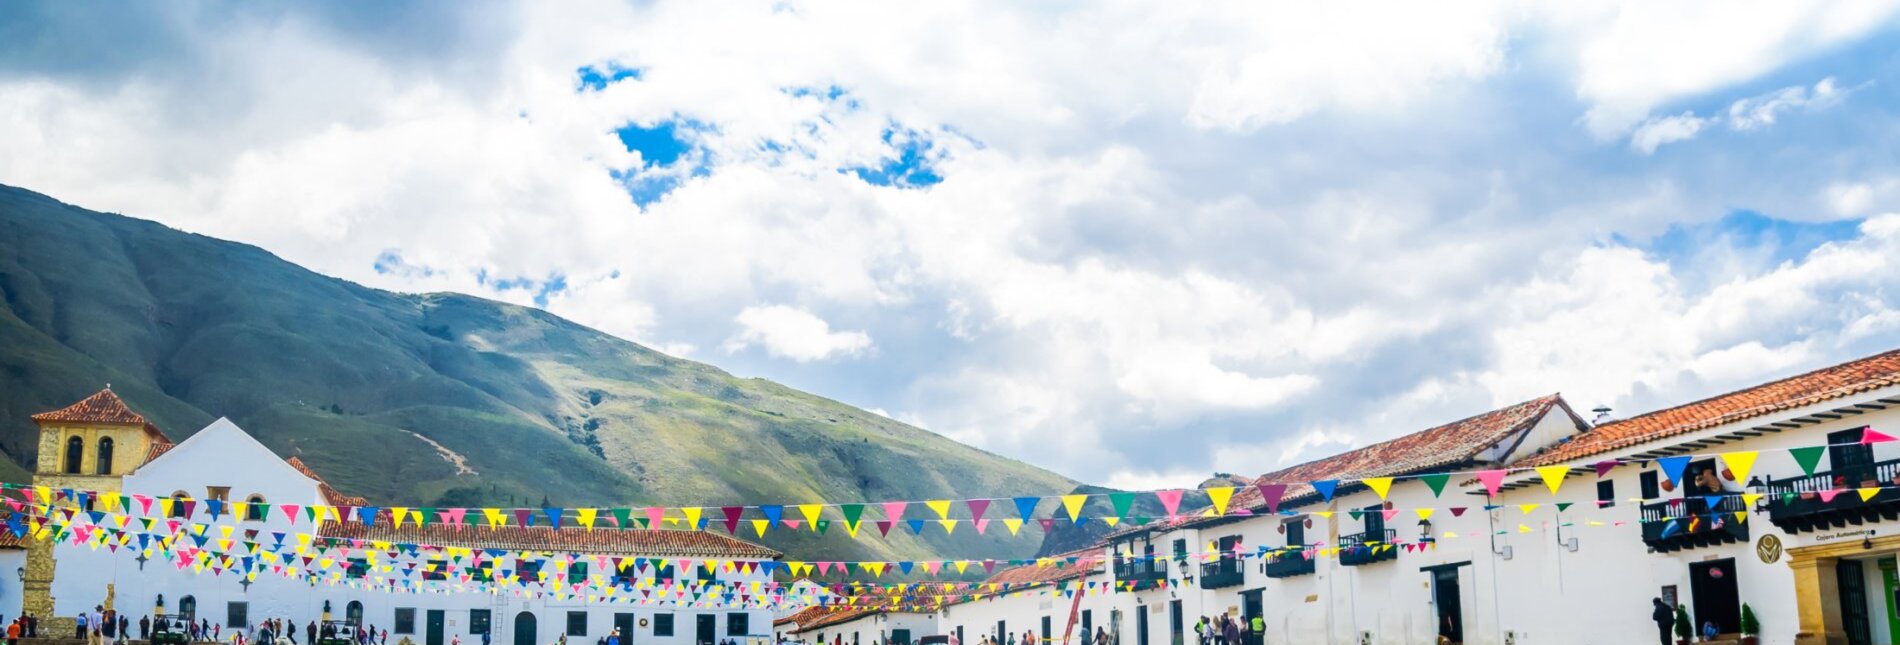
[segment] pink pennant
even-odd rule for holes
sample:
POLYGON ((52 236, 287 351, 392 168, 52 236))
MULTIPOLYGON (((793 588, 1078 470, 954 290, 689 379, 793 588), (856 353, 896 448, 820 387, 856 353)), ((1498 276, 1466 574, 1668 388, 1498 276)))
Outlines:
POLYGON ((1156 491, 1155 494, 1163 506, 1167 516, 1172 517, 1177 515, 1181 500, 1185 491, 1176 489, 1177 490, 1168 490, 1156 491))
POLYGON ((886 519, 892 522, 901 521, 908 502, 902 501, 881 503, 886 519))
POLYGON ((1870 427, 1864 428, 1862 437, 1860 443, 1864 445, 1869 444, 1896 441, 1896 437, 1877 431, 1870 427))
POLYGON ((468 509, 464 508, 447 508, 438 511, 439 521, 459 528, 465 525, 466 514, 468 509))
POLYGON ((651 530, 657 530, 661 528, 663 521, 664 513, 664 509, 660 507, 647 507, 643 510, 649 521, 648 528, 651 530))
POLYGON ((988 525, 990 524, 991 520, 987 519, 978 519, 973 522, 973 524, 976 530, 979 535, 984 535, 988 525))
POLYGON ((1489 496, 1497 496, 1503 479, 1506 475, 1508 471, 1500 470, 1487 470, 1476 473, 1477 477, 1483 484, 1489 496))
POLYGON ((1278 514, 1281 501, 1287 486, 1279 483, 1261 483, 1258 488, 1264 503, 1270 512, 1278 514))
POLYGON ((785 519, 781 522, 792 530, 797 531, 803 526, 803 520, 797 519, 785 519))
POLYGON ((1386 509, 1382 511, 1383 519, 1389 522, 1396 518, 1399 512, 1399 509, 1386 509))
POLYGON ((992 500, 986 499, 972 499, 967 501, 968 506, 974 519, 981 520, 990 504, 992 500))
POLYGON ((136 494, 132 496, 134 500, 139 503, 141 510, 141 514, 146 515, 150 515, 150 508, 153 501, 153 498, 143 495, 136 494))
POLYGON ((1842 489, 1831 489, 1827 490, 1817 491, 1817 494, 1824 503, 1831 503, 1834 498, 1842 492, 1842 489))

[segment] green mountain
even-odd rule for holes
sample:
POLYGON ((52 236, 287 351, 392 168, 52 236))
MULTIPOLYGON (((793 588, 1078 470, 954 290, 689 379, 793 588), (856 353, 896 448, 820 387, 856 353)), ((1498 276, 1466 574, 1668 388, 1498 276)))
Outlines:
MULTIPOLYGON (((26 190, 0 186, 0 454, 0 477, 20 482, 36 460, 36 433, 28 415, 65 406, 107 384, 177 441, 225 415, 283 456, 300 456, 340 489, 384 504, 482 506, 685 504, 785 503, 1045 494, 1075 487, 1066 477, 963 445, 891 419, 764 380, 739 378, 705 364, 675 358, 540 311, 456 293, 404 294, 373 289, 308 271, 255 247, 182 232, 152 222, 77 208, 26 190)), ((827 536, 782 533, 766 542, 808 560, 900 556, 1023 557, 1037 550, 1037 536, 1008 537, 1001 529, 981 539, 970 530, 852 539, 836 528, 827 536)))

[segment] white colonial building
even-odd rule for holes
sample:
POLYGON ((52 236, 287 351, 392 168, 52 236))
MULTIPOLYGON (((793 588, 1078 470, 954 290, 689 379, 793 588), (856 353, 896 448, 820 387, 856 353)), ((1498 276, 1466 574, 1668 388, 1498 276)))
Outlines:
POLYGON ((153 548, 150 536, 113 550, 103 539, 52 539, 32 543, 36 555, 23 571, 27 609, 42 617, 43 633, 71 633, 72 616, 101 604, 111 606, 136 624, 139 617, 156 614, 192 617, 230 632, 271 618, 293 621, 301 643, 311 620, 346 620, 388 631, 391 644, 407 638, 421 645, 496 642, 517 645, 595 641, 617 629, 626 643, 659 645, 761 642, 770 639, 773 610, 757 596, 770 593, 768 564, 779 554, 761 546, 704 531, 585 528, 577 525, 488 527, 472 516, 464 527, 436 522, 418 527, 413 518, 398 529, 388 508, 375 512, 369 526, 356 519, 312 523, 305 508, 328 508, 350 515, 367 503, 341 495, 295 458, 283 460, 227 419, 221 419, 174 446, 108 390, 67 409, 35 416, 43 434, 38 485, 53 491, 102 491, 101 496, 65 495, 60 504, 107 512, 133 508, 139 516, 167 509, 182 524, 208 524, 206 550, 243 561, 243 570, 218 573, 153 548), (692 584, 697 599, 657 593, 670 581, 692 584), (266 552, 301 553, 309 559, 246 555, 245 541, 263 545, 266 552), (211 505, 223 509, 221 517, 210 518, 211 505), (526 584, 494 585, 511 577, 526 584))

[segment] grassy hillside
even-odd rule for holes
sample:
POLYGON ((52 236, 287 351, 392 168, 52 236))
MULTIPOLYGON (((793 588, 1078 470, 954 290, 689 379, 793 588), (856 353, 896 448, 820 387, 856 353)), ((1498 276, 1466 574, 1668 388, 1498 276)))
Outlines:
MULTIPOLYGON (((37 457, 31 413, 62 407, 110 383, 117 392, 177 440, 226 415, 282 455, 300 455, 341 489, 388 504, 488 505, 534 504, 591 505, 830 501, 1006 495, 1069 490, 1076 483, 1044 470, 968 447, 881 416, 763 380, 737 378, 709 365, 677 359, 536 310, 455 294, 398 295, 309 272, 255 247, 179 232, 152 222, 83 210, 25 190, 0 186, 0 450, 0 477, 20 478, 37 457)), ((801 536, 773 543, 807 559, 905 555, 1020 556, 1035 552, 1038 539, 967 536, 847 540, 841 532, 823 539, 801 536)))

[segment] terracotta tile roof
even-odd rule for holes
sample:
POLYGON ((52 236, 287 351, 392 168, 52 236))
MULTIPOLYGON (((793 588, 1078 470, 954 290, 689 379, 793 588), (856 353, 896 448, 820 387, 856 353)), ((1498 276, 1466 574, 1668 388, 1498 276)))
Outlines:
POLYGON ((1089 548, 1052 556, 1057 562, 1044 566, 1037 566, 1034 562, 1001 570, 986 579, 985 584, 1035 585, 1050 584, 1084 577, 1103 571, 1104 557, 1099 549, 1089 548), (1070 557, 1079 558, 1073 564, 1065 560, 1070 557))
POLYGON ((820 607, 815 609, 825 612, 797 628, 795 632, 804 633, 855 620, 859 618, 884 612, 882 610, 865 607, 849 607, 842 609, 820 607))
POLYGON ((814 622, 826 614, 831 612, 823 606, 811 606, 785 617, 774 619, 774 626, 793 625, 795 630, 814 622))
POLYGON ((151 440, 152 445, 145 458, 146 463, 171 448, 173 444, 159 429, 142 416, 132 410, 108 387, 78 402, 61 409, 32 415, 31 419, 36 422, 94 423, 112 425, 127 425, 141 427, 151 440))
POLYGON ((0 550, 12 550, 27 549, 30 543, 30 539, 20 536, 16 536, 10 532, 6 531, 0 531, 0 550))
MULTIPOLYGON (((1570 416, 1580 429, 1585 426, 1559 394, 1552 394, 1321 459, 1262 475, 1255 483, 1293 483, 1283 495, 1283 503, 1298 503, 1318 495, 1311 487, 1297 482, 1355 479, 1416 474, 1470 462, 1485 449, 1533 425, 1547 413, 1555 411, 1570 416)), ((1249 486, 1236 491, 1229 508, 1244 509, 1264 509, 1264 501, 1257 487, 1249 486)), ((1339 492, 1344 493, 1348 486, 1342 485, 1339 492)))
POLYGON ((1608 422, 1522 461, 1520 465, 1546 465, 1572 461, 1644 443, 1703 430, 1726 424, 1900 384, 1900 349, 1898 349, 1725 394, 1625 419, 1608 422))
POLYGON ((286 460, 288 464, 307 477, 317 482, 320 492, 325 499, 327 504, 333 506, 366 506, 370 504, 366 498, 345 495, 328 484, 326 480, 317 473, 298 457, 293 456, 286 460))
POLYGON ((572 552, 585 554, 735 559, 771 559, 780 555, 777 551, 738 539, 706 531, 618 529, 600 528, 590 531, 580 527, 512 526, 497 528, 433 524, 422 527, 407 525, 398 529, 383 521, 367 527, 357 522, 326 522, 319 531, 319 536, 444 546, 532 551, 572 552))

